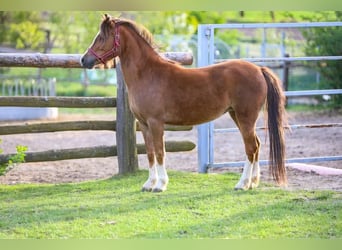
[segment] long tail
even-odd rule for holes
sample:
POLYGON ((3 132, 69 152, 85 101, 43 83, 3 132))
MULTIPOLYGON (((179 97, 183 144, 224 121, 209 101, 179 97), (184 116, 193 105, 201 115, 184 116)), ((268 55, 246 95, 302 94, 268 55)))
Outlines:
POLYGON ((267 83, 267 98, 266 105, 267 115, 268 131, 270 143, 269 159, 270 161, 270 170, 274 178, 278 184, 282 185, 286 185, 287 181, 286 171, 285 164, 285 147, 284 130, 283 125, 286 125, 285 106, 285 96, 282 90, 281 82, 278 77, 267 68, 265 67, 261 67, 262 72, 267 83))

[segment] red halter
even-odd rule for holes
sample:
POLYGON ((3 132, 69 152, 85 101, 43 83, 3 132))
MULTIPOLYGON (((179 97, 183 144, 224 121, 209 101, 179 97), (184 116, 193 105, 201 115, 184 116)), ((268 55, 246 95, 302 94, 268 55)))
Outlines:
MULTIPOLYGON (((110 50, 106 52, 102 55, 101 56, 96 53, 92 48, 88 48, 88 52, 89 52, 95 56, 101 63, 106 64, 106 62, 109 58, 113 57, 114 59, 117 55, 118 56, 120 48, 120 42, 119 29, 119 25, 116 24, 114 28, 114 41, 113 46, 110 50)), ((115 59, 114 61, 114 66, 115 64, 115 59)))

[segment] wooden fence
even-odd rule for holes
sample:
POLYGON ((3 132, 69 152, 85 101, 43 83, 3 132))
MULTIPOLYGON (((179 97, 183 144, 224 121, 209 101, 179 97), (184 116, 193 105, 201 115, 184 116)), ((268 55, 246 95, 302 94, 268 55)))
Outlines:
MULTIPOLYGON (((26 152, 25 162, 53 161, 69 159, 92 158, 101 157, 118 156, 119 174, 137 171, 138 166, 137 154, 142 154, 146 153, 144 144, 136 144, 136 130, 139 130, 134 117, 129 108, 126 89, 120 65, 119 63, 116 69, 118 82, 117 83, 117 98, 105 97, 0 97, 0 106, 40 107, 95 108, 112 107, 116 107, 117 113, 116 121, 93 121, 89 120, 83 121, 51 122, 28 122, 17 125, 0 124, 0 135, 65 131, 86 130, 105 130, 116 131, 116 139, 117 145, 67 149, 57 150, 51 150, 40 152, 26 152)), ((0 67, 31 67, 46 68, 50 67, 67 68, 81 68, 79 61, 81 55, 55 54, 22 54, 0 53, 0 67)), ((170 141, 166 143, 166 152, 190 151, 195 148, 195 143, 188 141, 170 141)), ((162 54, 162 56, 179 62, 184 65, 188 65, 192 63, 192 53, 172 52, 162 54)), ((192 127, 165 126, 165 130, 177 131, 178 130, 191 130, 192 127)), ((0 163, 6 162, 13 154, 0 154, 0 163)))

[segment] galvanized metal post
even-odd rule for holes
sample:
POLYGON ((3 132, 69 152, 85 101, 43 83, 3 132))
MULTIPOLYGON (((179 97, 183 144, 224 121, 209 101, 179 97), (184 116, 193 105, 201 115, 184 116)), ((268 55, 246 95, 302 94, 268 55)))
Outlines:
MULTIPOLYGON (((208 124, 209 146, 208 150, 209 156, 207 167, 207 169, 210 165, 210 164, 214 163, 214 122, 212 121, 211 120, 208 124)), ((209 53, 208 51, 209 56, 209 60, 208 65, 210 65, 214 64, 215 60, 215 47, 214 32, 214 28, 212 27, 208 28, 207 33, 208 35, 209 33, 209 53)))
MULTIPOLYGON (((208 169, 209 159, 209 123, 205 123, 197 126, 198 136, 198 172, 202 173, 206 173, 208 169)), ((208 25, 198 25, 198 56, 197 67, 201 67, 209 65, 210 58, 210 54, 209 52, 212 47, 210 44, 211 34, 211 30, 208 25)))

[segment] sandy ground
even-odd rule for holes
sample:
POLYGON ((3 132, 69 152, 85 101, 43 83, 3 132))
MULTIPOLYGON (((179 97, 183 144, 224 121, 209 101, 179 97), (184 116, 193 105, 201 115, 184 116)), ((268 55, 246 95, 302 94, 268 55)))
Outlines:
MULTIPOLYGON (((109 178, 118 172, 116 156, 106 158, 94 158, 51 162, 25 163, 19 165, 4 176, 0 176, 0 184, 37 183, 66 183, 109 178)), ((15 152, 15 146, 19 144, 28 146, 29 151, 40 151, 53 149, 107 145, 115 145, 115 133, 108 131, 81 131, 79 132, 63 132, 32 134, 10 135, 0 137, 3 141, 0 146, 6 154, 15 152)), ((342 149, 342 134, 341 127, 335 128, 295 129, 286 133, 286 154, 288 158, 341 155, 342 149)), ((288 166, 288 189, 325 190, 331 190, 342 191, 342 175, 320 175, 313 171, 309 172, 304 172, 288 166)), ((239 132, 220 134, 215 135, 215 162, 240 161, 245 159, 244 147, 239 132)), ((289 114, 289 124, 298 124, 342 123, 342 111, 313 112, 294 112, 289 114)), ((190 152, 172 153, 167 153, 166 165, 168 169, 193 172, 197 172, 197 149, 190 152)), ((197 131, 195 127, 193 130, 185 132, 166 132, 165 136, 166 140, 187 139, 197 143, 197 131)), ((60 117, 59 120, 102 119, 112 119, 103 115, 91 116, 70 115, 60 117)), ((215 121, 215 128, 235 127, 229 116, 226 115, 215 121)), ((257 131, 262 142, 261 159, 267 159, 267 146, 264 131, 257 131)), ((321 166, 342 169, 342 161, 314 163, 321 166)), ((261 169, 262 176, 261 181, 273 183, 269 175, 268 168, 264 165, 261 169)), ((220 172, 224 171, 241 172, 243 168, 225 168, 223 169, 212 169, 208 172, 220 172)), ((147 169, 146 155, 139 155, 139 165, 141 169, 147 169)), ((264 124, 262 113, 258 121, 259 127, 264 124)), ((137 141, 142 143, 142 136, 138 132, 137 141)))

